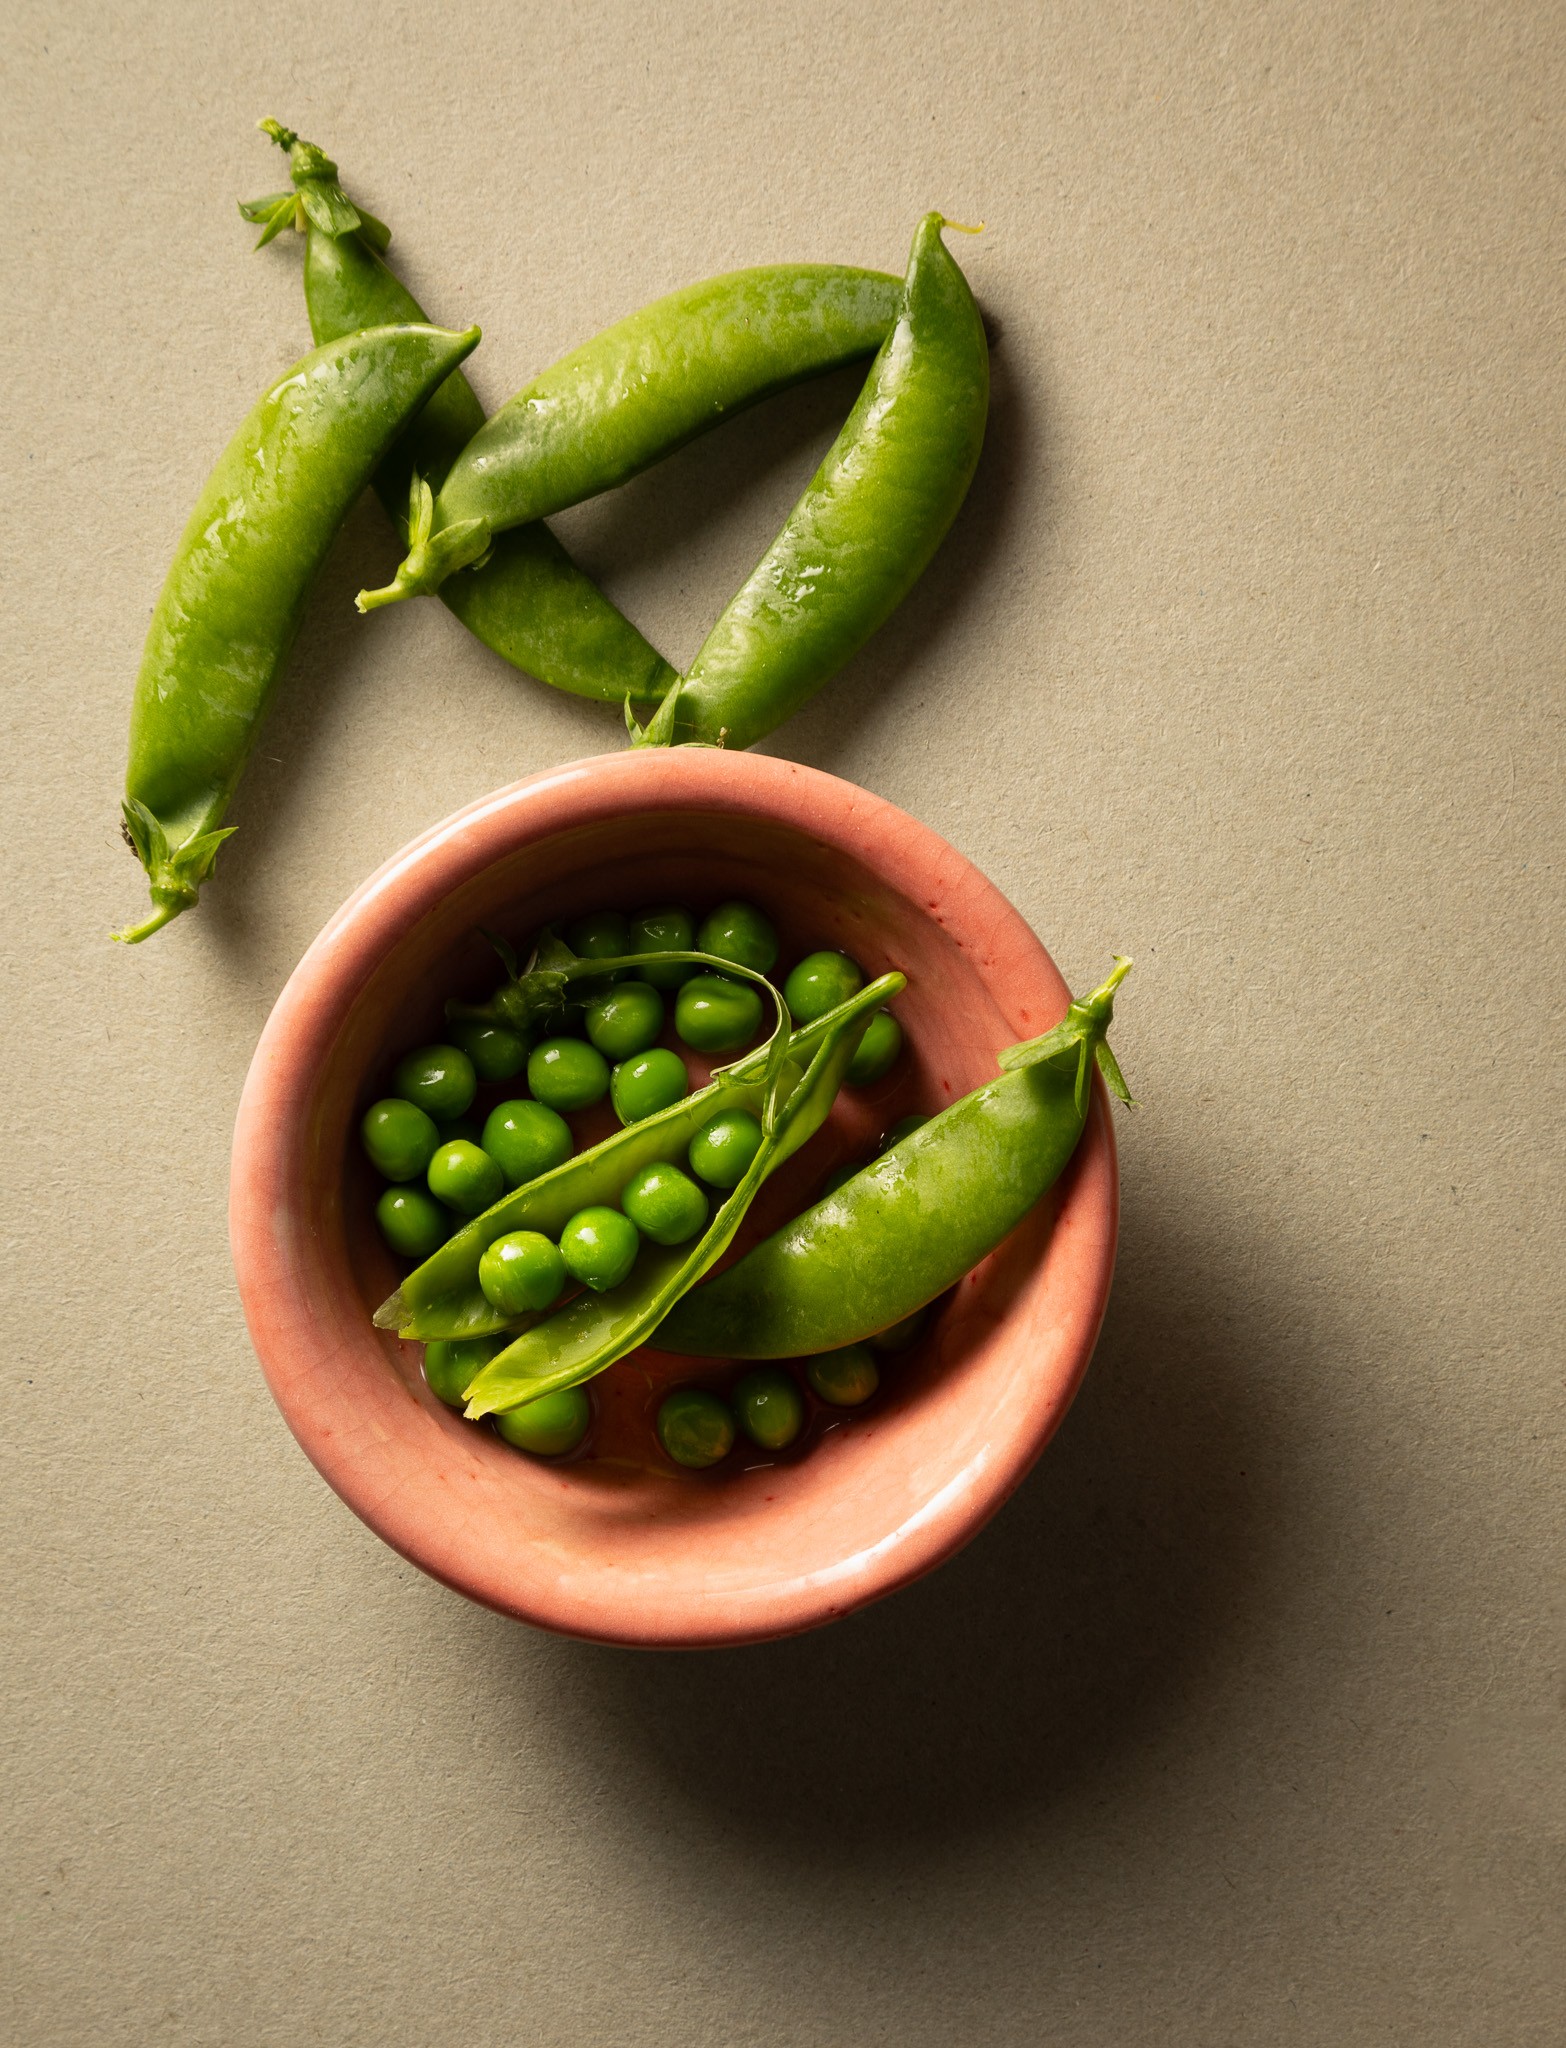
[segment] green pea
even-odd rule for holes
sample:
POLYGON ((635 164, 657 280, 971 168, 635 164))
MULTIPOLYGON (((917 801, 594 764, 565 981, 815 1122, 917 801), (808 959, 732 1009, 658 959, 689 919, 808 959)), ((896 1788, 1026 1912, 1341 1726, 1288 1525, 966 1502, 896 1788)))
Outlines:
POLYGON ((657 1048, 617 1065, 612 1078, 610 1099, 623 1126, 650 1116, 680 1100, 689 1092, 690 1080, 686 1067, 678 1055, 668 1049, 657 1048))
POLYGON ((654 987, 640 980, 624 980, 601 992, 587 1005, 584 1019, 588 1041, 608 1059, 621 1061, 644 1051, 655 1044, 663 1028, 664 1008, 662 997, 654 987))
POLYGON ((387 1244, 402 1257, 422 1262, 444 1243, 451 1229, 450 1216, 426 1190, 413 1186, 388 1188, 376 1204, 377 1221, 387 1244))
POLYGON ((539 1101, 511 1100, 500 1104, 491 1111, 483 1127, 482 1147, 499 1165, 509 1187, 516 1188, 561 1164, 573 1155, 573 1138, 569 1127, 558 1112, 539 1101))
POLYGON ((866 1345, 860 1343, 818 1355, 805 1362, 806 1377, 815 1393, 824 1401, 834 1406, 851 1407, 861 1405, 874 1394, 879 1384, 879 1373, 874 1358, 866 1345))
POLYGON ((702 922, 696 949, 764 974, 775 964, 779 949, 777 935, 771 923, 759 909, 740 901, 729 901, 715 908, 702 922))
POLYGON ((889 1012, 881 1011, 873 1016, 847 1069, 846 1080, 850 1086, 868 1086, 882 1079, 891 1069, 902 1049, 903 1033, 897 1021, 889 1012))
POLYGON ((509 1233, 493 1241, 481 1255, 478 1271, 479 1285, 487 1301, 501 1313, 512 1316, 541 1311, 553 1304, 565 1283, 566 1269, 561 1252, 553 1242, 539 1232, 526 1230, 509 1233))
POLYGON ((814 1021, 854 995, 863 985, 864 977, 858 965, 840 951, 823 950, 809 955, 793 968, 784 985, 784 999, 794 1023, 800 1025, 814 1021))
POLYGON ((528 1045, 526 1038, 502 1026, 476 1022, 461 1022, 450 1026, 452 1041, 470 1058, 479 1081, 489 1083, 508 1080, 521 1072, 526 1060, 528 1045))
POLYGON ((504 1190, 504 1177, 497 1163, 477 1145, 468 1140, 458 1139, 437 1149, 428 1169, 427 1181, 430 1192, 449 1208, 466 1218, 476 1216, 500 1198, 504 1190))
POLYGON ((472 1339, 431 1341, 424 1348, 424 1373, 427 1384, 444 1404, 458 1408, 465 1405, 466 1389, 507 1340, 502 1337, 481 1337, 472 1339))
POLYGON ((867 1340, 873 1349, 884 1354, 896 1354, 908 1349, 922 1334, 930 1318, 930 1310, 926 1307, 914 1311, 886 1329, 873 1335, 867 1340))
POLYGON ((404 1057, 394 1070, 393 1093, 418 1106, 437 1122, 460 1116, 468 1110, 476 1092, 477 1080, 474 1067, 467 1054, 452 1044, 425 1045, 404 1057))
POLYGON ((732 1398, 740 1429, 757 1446, 772 1450, 783 1450, 796 1440, 804 1424, 804 1402, 790 1374, 776 1367, 762 1367, 749 1372, 733 1387, 732 1398))
MULTIPOLYGON (((694 923, 690 913, 680 907, 662 906, 641 912, 630 921, 630 952, 639 956, 694 949, 694 923)), ((659 990, 675 990, 698 971, 690 962, 659 962, 653 957, 641 969, 641 978, 659 990)))
POLYGON ((366 1156, 382 1177, 394 1182, 407 1182, 421 1177, 440 1140, 434 1121, 421 1109, 402 1098, 387 1098, 373 1104, 361 1121, 361 1139, 366 1156))
POLYGON ((578 920, 569 927, 565 935, 566 943, 578 957, 590 959, 619 958, 631 952, 630 927, 627 919, 618 912, 602 911, 578 920))
POLYGON ((709 1213, 709 1201, 702 1190, 676 1166, 656 1162, 635 1173, 621 1193, 620 1206, 642 1235, 662 1246, 675 1246, 689 1241, 705 1227, 709 1213))
POLYGON ((671 1393, 661 1404, 656 1421, 657 1434, 665 1452, 675 1463, 697 1470, 717 1463, 732 1449, 735 1433, 734 1416, 723 1401, 702 1389, 684 1388, 671 1393))
POLYGON ((882 1156, 931 1119, 925 1114, 910 1114, 896 1121, 881 1139, 877 1156, 882 1156))
POLYGON ((595 1292, 606 1292, 628 1277, 636 1259, 641 1241, 635 1224, 622 1211, 604 1206, 589 1206, 573 1216, 562 1231, 559 1251, 570 1274, 595 1292))
POLYGON ((679 1036, 693 1048, 704 1051, 725 1051, 747 1044, 756 1034, 762 1017, 762 997, 752 985, 727 980, 711 974, 697 974, 680 988, 676 1002, 675 1025, 679 1036))
POLYGON ((825 1200, 852 1179, 856 1178, 863 1169, 861 1162, 850 1162, 834 1170, 826 1179, 819 1200, 825 1200))
POLYGON ((711 1186, 730 1191, 742 1180, 762 1143, 762 1129, 756 1118, 745 1110, 721 1112, 699 1131, 690 1143, 688 1155, 692 1169, 711 1186))
POLYGON ((570 1387, 543 1396, 516 1409, 495 1415, 496 1432, 510 1445, 537 1455, 560 1456, 576 1448, 586 1435, 592 1417, 589 1397, 582 1387, 570 1387))
POLYGON ((530 1054, 527 1066, 528 1087, 535 1099, 556 1111, 577 1111, 599 1101, 609 1089, 609 1067, 600 1051, 580 1040, 556 1036, 542 1041, 530 1054))

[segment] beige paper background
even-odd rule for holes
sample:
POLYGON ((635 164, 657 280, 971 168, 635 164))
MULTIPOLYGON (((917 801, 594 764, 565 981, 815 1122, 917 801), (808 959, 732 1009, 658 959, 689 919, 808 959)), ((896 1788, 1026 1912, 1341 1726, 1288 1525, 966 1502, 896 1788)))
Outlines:
MULTIPOLYGON (((5 1520, 8 1526, 5 2040, 44 2044, 949 2044, 1553 2043, 1562 2037, 1560 946, 1563 13, 1548 5, 904 5, 45 6, 25 0, 4 44, 6 923, 5 1520), (273 111, 334 151, 436 316, 486 325, 472 374, 488 403, 603 322, 696 275, 796 255, 897 265, 926 206, 990 224, 960 255, 1001 335, 990 443, 962 521, 904 613, 776 746, 914 808, 1008 891, 1078 985, 1134 952, 1118 1047, 1144 1108, 1120 1122, 1127 1197, 1118 1288, 1096 1364, 1057 1445, 989 1533, 920 1588, 814 1638, 737 1654, 641 1658, 548 1638, 464 1605, 386 1552, 319 1483, 273 1411, 246 1343, 224 1241, 228 1133, 251 1046, 291 963, 358 879, 421 827, 502 780, 619 743, 613 719, 508 674, 434 604, 356 620, 348 597, 394 560, 373 504, 349 524, 233 821, 241 828, 202 910, 135 954, 106 943, 142 898, 115 822, 128 696, 149 608, 202 475, 257 390, 305 346, 295 246, 253 255, 232 203, 283 181, 253 121, 273 111)), ((780 402, 565 525, 589 563, 675 657, 686 656, 787 508, 852 393, 842 380, 780 402)))

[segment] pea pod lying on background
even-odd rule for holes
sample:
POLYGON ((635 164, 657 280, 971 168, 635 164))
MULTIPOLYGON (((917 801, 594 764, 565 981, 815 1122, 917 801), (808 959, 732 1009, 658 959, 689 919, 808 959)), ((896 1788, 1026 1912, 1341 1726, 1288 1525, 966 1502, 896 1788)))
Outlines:
MULTIPOLYGON (((440 597, 477 638, 513 666, 572 694, 612 702, 655 702, 665 694, 677 673, 575 563, 547 526, 535 521, 512 529, 498 539, 486 564, 443 586, 440 597)), ((294 190, 240 206, 246 218, 263 224, 262 247, 287 225, 307 232, 303 283, 313 338, 319 344, 371 326, 426 320, 423 309, 381 259, 390 230, 350 202, 337 181, 337 166, 322 151, 272 120, 259 124, 288 153, 294 190)), ((449 376, 376 471, 373 486, 406 546, 415 476, 438 490, 458 455, 484 425, 484 412, 464 374, 449 376)))
POLYGON ((966 496, 980 453, 988 408, 989 366, 984 327, 966 280, 940 238, 947 221, 931 212, 915 234, 897 319, 839 436, 771 547, 713 627, 684 678, 644 733, 632 729, 634 743, 699 742, 747 748, 806 703, 892 613, 929 562, 966 496))
POLYGON ((415 521, 409 553, 390 586, 358 595, 361 611, 437 590, 448 576, 483 557, 497 533, 570 507, 630 480, 704 431, 774 392, 877 351, 898 317, 904 288, 890 275, 847 267, 797 264, 747 269, 684 287, 607 328, 542 372, 486 422, 451 466, 415 521))
POLYGON ((211 472, 182 536, 149 629, 132 707, 124 828, 149 877, 154 913, 117 937, 137 943, 194 904, 229 828, 219 829, 297 632, 306 599, 345 516, 404 427, 478 342, 479 328, 456 334, 420 324, 397 324, 352 334, 312 351, 263 394, 211 472))
POLYGON ((657 1331, 658 1348, 690 1354, 742 1358, 800 1357, 830 1351, 889 1329, 945 1291, 999 1244, 1059 1177, 1075 1150, 1086 1121, 1094 1063, 1122 1102, 1132 1100, 1107 1041, 1115 990, 1132 963, 1120 958, 1103 986, 1071 1006, 1060 1027, 1000 1054, 1003 1078, 985 1084, 918 1128, 875 1162, 749 1252, 709 1285, 685 1296, 657 1331))

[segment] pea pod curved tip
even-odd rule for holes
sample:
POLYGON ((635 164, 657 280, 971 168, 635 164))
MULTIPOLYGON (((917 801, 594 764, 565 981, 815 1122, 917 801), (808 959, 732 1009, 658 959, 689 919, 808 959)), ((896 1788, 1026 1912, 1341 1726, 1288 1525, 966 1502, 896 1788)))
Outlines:
POLYGON ((976 224, 969 224, 938 214, 933 217, 939 220, 940 229, 948 229, 970 235, 979 235, 986 231, 986 223, 982 221, 976 224))
POLYGON ((116 943, 137 944, 156 933, 191 905, 193 898, 189 901, 172 899, 158 903, 151 915, 140 923, 112 932, 110 936, 116 943))

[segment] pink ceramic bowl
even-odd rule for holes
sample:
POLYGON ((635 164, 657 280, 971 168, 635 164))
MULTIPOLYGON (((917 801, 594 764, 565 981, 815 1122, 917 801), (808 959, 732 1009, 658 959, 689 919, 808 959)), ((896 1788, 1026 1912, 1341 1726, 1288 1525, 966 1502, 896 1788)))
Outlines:
POLYGON ((597 1381, 600 1455, 559 1466, 527 1458, 440 1405, 422 1383, 419 1349, 373 1329, 370 1313, 397 1280, 370 1218, 372 1191, 353 1131, 395 1054, 438 1033, 445 996, 492 987, 499 975, 478 926, 516 936, 595 907, 750 897, 775 917, 789 957, 825 943, 843 947, 872 975, 897 966, 910 980, 897 1005, 911 1049, 877 1090, 845 1091, 827 1129, 769 1185, 752 1236, 813 1199, 830 1166, 869 1151, 877 1133, 910 1108, 936 1109, 995 1074, 994 1053, 1059 1021, 1069 997, 1057 970, 1021 918, 976 869, 912 816, 834 777, 772 757, 680 748, 589 759, 496 793, 433 828, 374 874, 321 933, 289 981, 262 1034, 238 1113, 231 1186, 230 1232, 246 1318, 268 1382, 295 1436, 331 1486, 386 1542, 437 1579, 498 1610, 562 1632, 625 1645, 708 1646, 773 1638, 839 1617, 931 1570, 970 1538, 1018 1486, 1066 1411, 1090 1357, 1110 1288, 1117 1220, 1116 1154, 1101 1088, 1075 1160, 1055 1192, 948 1300, 929 1337, 887 1368, 876 1403, 827 1430, 796 1460, 735 1453, 714 1474, 683 1475, 661 1465, 646 1422, 669 1383, 728 1375, 724 1366, 642 1351, 597 1381))

